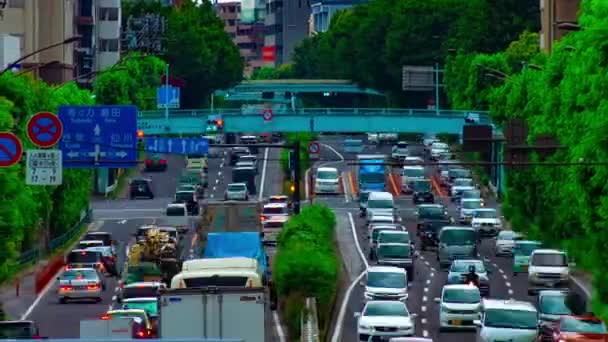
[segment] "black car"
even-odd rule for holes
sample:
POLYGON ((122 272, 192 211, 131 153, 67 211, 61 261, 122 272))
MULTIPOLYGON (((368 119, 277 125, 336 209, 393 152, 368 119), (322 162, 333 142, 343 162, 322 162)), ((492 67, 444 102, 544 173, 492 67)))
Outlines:
POLYGON ((148 155, 145 160, 145 170, 148 171, 166 171, 167 169, 167 161, 161 154, 157 153, 149 155, 148 155))
POLYGON ((233 166, 237 163, 241 155, 242 156, 247 155, 251 155, 249 148, 245 147, 233 147, 230 152, 230 165, 233 166))
POLYGON ((417 231, 416 235, 420 236, 422 227, 427 221, 447 221, 451 222, 451 219, 447 212, 447 210, 444 205, 438 204, 422 204, 417 206, 417 231))
POLYGON ((416 180, 412 182, 413 196, 413 200, 414 204, 425 203, 434 203, 434 196, 432 192, 432 188, 430 180, 416 180))
POLYGON ((151 181, 150 179, 142 178, 138 178, 136 179, 132 179, 129 184, 129 195, 130 199, 134 199, 144 197, 142 198, 146 198, 153 199, 154 195, 152 190, 151 181))
POLYGON ((20 321, 0 321, 0 339, 41 339, 38 328, 33 321, 22 320, 20 321))
POLYGON ((438 236, 439 232, 442 228, 451 224, 451 220, 428 220, 423 223, 419 228, 419 233, 421 241, 421 250, 425 250, 429 248, 436 247, 438 246, 439 240, 438 236))
POLYGON ((175 203, 185 203, 189 214, 193 215, 197 215, 199 212, 199 206, 196 194, 196 191, 178 191, 175 195, 175 203))

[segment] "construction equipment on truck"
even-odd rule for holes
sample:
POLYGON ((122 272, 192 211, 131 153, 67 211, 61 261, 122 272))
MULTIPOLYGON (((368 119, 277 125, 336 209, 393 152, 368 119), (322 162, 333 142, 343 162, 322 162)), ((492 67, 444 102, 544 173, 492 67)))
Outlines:
POLYGON ((245 342, 265 342, 265 288, 231 288, 209 287, 196 289, 169 289, 161 291, 159 306, 159 338, 164 339, 175 339, 228 338, 241 339, 245 342))
POLYGON ((168 283, 174 275, 178 273, 181 267, 181 260, 179 260, 179 253, 176 239, 170 237, 168 232, 159 230, 153 226, 144 226, 139 229, 145 229, 144 239, 140 239, 128 249, 127 254, 128 260, 127 269, 142 262, 152 262, 157 265, 161 273, 161 277, 164 282, 168 283))

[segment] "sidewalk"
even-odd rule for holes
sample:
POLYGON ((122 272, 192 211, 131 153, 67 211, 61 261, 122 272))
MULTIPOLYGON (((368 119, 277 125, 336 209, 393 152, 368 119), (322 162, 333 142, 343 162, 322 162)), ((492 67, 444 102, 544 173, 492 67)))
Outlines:
POLYGON ((35 302, 36 298, 35 280, 37 271, 41 270, 48 264, 48 260, 41 260, 38 263, 23 271, 17 276, 13 282, 5 284, 4 286, 0 287, 0 302, 4 311, 7 320, 19 320, 23 318, 22 316, 27 312, 31 305, 35 302))

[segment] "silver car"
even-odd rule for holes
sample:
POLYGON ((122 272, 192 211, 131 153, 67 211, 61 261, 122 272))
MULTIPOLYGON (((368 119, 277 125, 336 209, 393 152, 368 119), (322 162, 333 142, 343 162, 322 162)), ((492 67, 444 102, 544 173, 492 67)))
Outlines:
POLYGON ((244 183, 229 183, 224 198, 226 200, 248 200, 248 192, 247 185, 244 183))
POLYGON ((65 271, 61 276, 57 278, 58 282, 57 293, 60 303, 64 304, 69 300, 75 300, 92 299, 98 302, 102 302, 102 294, 106 287, 104 279, 96 269, 90 268, 74 268, 65 271))

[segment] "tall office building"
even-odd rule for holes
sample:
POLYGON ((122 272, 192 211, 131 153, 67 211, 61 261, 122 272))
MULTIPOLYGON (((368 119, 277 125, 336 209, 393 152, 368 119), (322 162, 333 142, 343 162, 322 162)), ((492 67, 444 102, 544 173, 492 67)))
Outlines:
POLYGON ((552 50, 554 41, 558 40, 572 30, 567 28, 570 26, 576 26, 578 19, 578 12, 580 8, 580 0, 540 0, 541 21, 540 44, 540 49, 549 52, 552 50))
POLYGON ((311 19, 312 33, 321 32, 326 32, 328 29, 332 18, 338 11, 347 9, 360 4, 368 2, 368 0, 312 0, 311 9, 312 14, 311 19))
POLYGON ((309 35, 309 24, 311 12, 311 7, 310 0, 266 0, 266 15, 265 22, 266 30, 264 42, 263 59, 268 66, 276 66, 290 62, 295 47, 305 38, 309 35))

